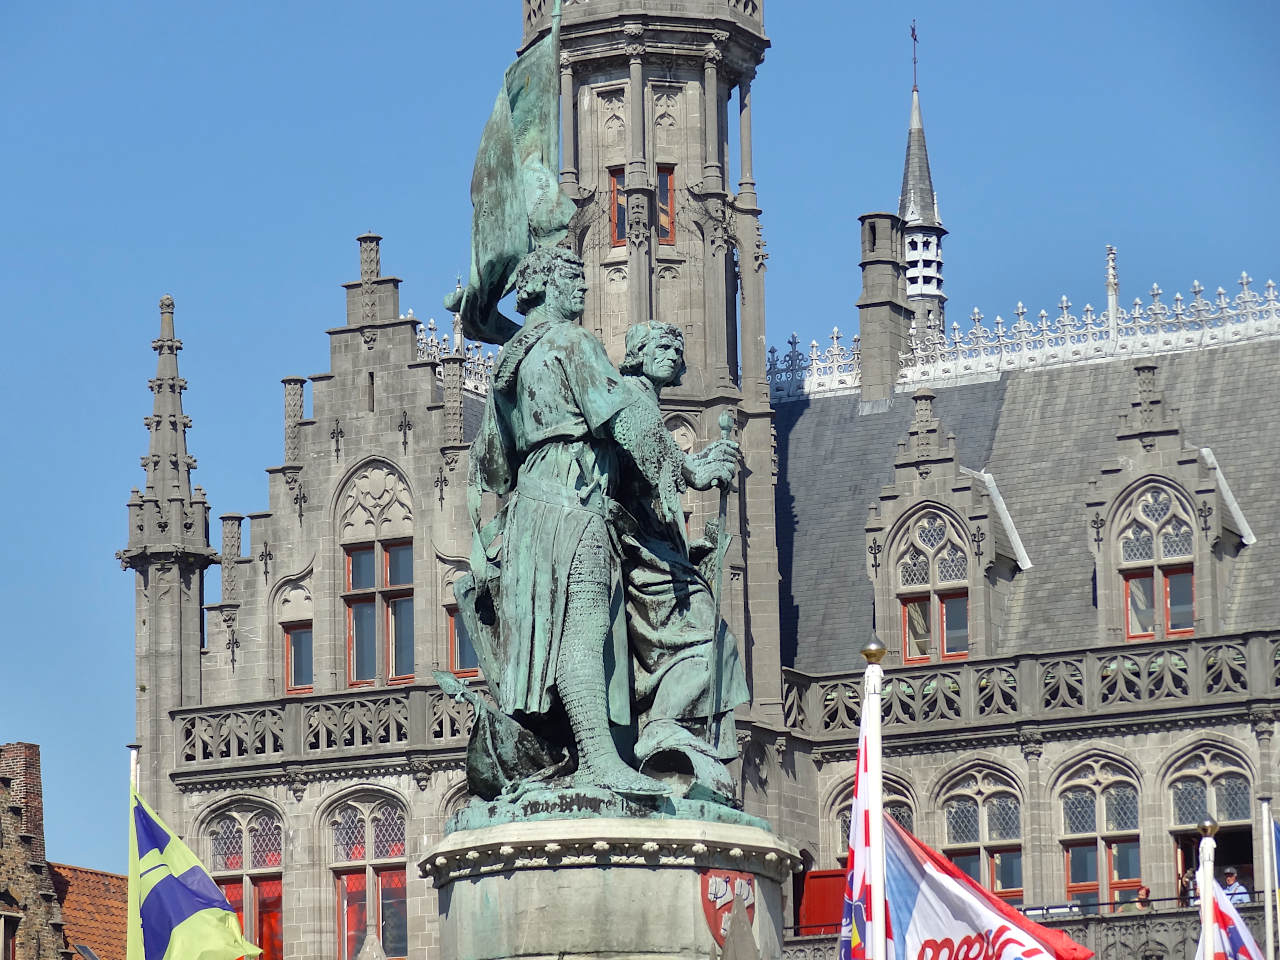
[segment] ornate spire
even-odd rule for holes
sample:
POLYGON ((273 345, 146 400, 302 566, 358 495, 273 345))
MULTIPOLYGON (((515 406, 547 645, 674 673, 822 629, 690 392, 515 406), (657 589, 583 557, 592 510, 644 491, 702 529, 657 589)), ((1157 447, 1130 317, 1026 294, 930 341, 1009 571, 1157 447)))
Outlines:
POLYGON ((908 229, 916 226, 941 227, 928 159, 918 88, 913 87, 911 112, 902 186, 899 204, 899 214, 908 229))
POLYGON ((148 452, 140 459, 145 475, 144 491, 133 490, 129 502, 129 547, 119 556, 127 563, 134 557, 164 547, 168 550, 209 552, 207 502, 203 491, 191 484, 191 473, 197 462, 187 451, 186 431, 192 424, 182 409, 182 395, 187 383, 179 376, 177 356, 183 345, 174 335, 174 300, 167 294, 160 301, 160 334, 151 344, 157 355, 157 372, 148 385, 153 394, 153 411, 143 421, 149 432, 148 452))

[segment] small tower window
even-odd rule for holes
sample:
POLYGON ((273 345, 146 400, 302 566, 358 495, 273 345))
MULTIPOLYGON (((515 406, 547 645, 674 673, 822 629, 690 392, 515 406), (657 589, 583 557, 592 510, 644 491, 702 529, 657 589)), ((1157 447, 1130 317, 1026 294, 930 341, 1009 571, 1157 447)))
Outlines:
POLYGON ((626 199, 624 188, 624 172, 622 167, 609 169, 611 204, 611 244, 616 247, 625 245, 627 226, 626 199))
POLYGON ((665 245, 674 245, 676 241, 675 224, 675 168, 671 165, 658 165, 657 170, 657 230, 659 243, 665 245))

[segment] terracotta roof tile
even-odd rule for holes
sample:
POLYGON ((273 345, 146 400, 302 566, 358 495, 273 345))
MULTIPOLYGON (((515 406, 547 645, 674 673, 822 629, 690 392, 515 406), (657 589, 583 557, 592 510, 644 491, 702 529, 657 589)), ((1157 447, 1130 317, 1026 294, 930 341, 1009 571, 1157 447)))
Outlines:
POLYGON ((100 960, 125 960, 127 923, 127 877, 111 873, 50 862, 50 872, 62 911, 68 947, 88 946, 100 960))

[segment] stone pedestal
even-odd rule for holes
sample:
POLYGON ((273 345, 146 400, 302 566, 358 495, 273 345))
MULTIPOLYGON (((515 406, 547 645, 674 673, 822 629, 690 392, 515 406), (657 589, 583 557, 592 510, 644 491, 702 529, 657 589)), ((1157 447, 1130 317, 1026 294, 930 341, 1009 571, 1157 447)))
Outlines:
POLYGON ((711 928, 727 929, 734 889, 742 892, 750 880, 749 913, 756 952, 762 960, 781 958, 784 885, 799 862, 797 852, 767 830, 753 826, 684 820, 605 818, 510 823, 449 834, 421 864, 422 875, 433 879, 439 891, 443 960, 473 960, 606 958, 616 960, 664 957, 717 960, 724 954, 711 928))

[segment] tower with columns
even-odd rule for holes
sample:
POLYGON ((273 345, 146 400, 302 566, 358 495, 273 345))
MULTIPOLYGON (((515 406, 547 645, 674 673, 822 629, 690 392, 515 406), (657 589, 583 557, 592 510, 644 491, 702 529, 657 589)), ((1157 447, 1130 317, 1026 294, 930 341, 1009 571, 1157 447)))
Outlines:
POLYGON ((157 355, 157 373, 148 385, 153 395, 152 413, 143 419, 149 435, 148 453, 140 460, 146 476, 142 491, 133 488, 128 503, 128 543, 117 555, 124 567, 135 571, 137 735, 139 742, 157 746, 142 757, 139 788, 156 799, 163 816, 168 798, 166 760, 176 749, 169 711, 201 703, 201 659, 204 648, 204 571, 217 557, 209 542, 209 508, 204 491, 190 482, 197 461, 187 451, 186 430, 192 425, 181 404, 186 382, 179 374, 177 353, 183 348, 174 331, 174 299, 166 294, 160 301, 160 334, 151 344, 157 355))
MULTIPOLYGON (((745 641, 756 717, 765 722, 780 721, 777 567, 774 509, 773 427, 765 373, 764 244, 752 156, 751 84, 769 43, 763 28, 763 5, 755 0, 681 0, 663 3, 581 1, 564 7, 561 38, 562 186, 578 205, 569 240, 585 261, 589 291, 584 323, 600 337, 615 362, 622 360, 626 328, 649 319, 675 324, 684 331, 689 374, 663 398, 669 426, 686 450, 717 438, 719 413, 731 409, 744 455, 743 483, 729 504, 735 543, 731 548, 725 598, 726 617, 745 641)), ((549 30, 551 2, 523 0, 526 47, 549 30)), ((690 498, 689 530, 697 536, 717 511, 716 490, 690 498)))

